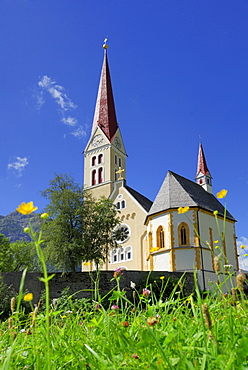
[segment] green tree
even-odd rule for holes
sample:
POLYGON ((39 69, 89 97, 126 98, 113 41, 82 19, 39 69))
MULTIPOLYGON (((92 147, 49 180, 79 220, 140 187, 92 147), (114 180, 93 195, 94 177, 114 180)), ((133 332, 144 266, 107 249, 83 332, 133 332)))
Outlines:
POLYGON ((84 192, 82 188, 75 182, 71 176, 65 174, 63 175, 56 175, 54 179, 50 181, 50 186, 40 194, 44 197, 49 200, 49 204, 43 210, 49 214, 49 218, 44 227, 44 231, 45 253, 49 262, 56 267, 68 271, 75 271, 80 265, 82 261, 95 261, 98 266, 100 258, 105 261, 110 249, 116 247, 116 243, 113 239, 113 229, 119 222, 116 217, 118 212, 116 208, 110 200, 103 198, 96 201, 89 192, 84 192))
POLYGON ((118 211, 115 205, 110 200, 105 197, 101 197, 97 202, 90 193, 86 193, 84 201, 84 214, 83 235, 82 235, 84 250, 84 261, 95 261, 97 269, 101 259, 104 263, 108 257, 110 250, 118 247, 116 240, 120 240, 120 236, 114 232, 115 228, 121 223, 117 218, 118 211))
POLYGON ((12 266, 11 271, 21 271, 25 269, 26 268, 28 272, 29 271, 40 271, 40 268, 36 252, 35 246, 33 242, 29 242, 22 240, 17 240, 16 242, 10 243, 10 251, 12 258, 12 266))
POLYGON ((4 235, 0 234, 0 272, 23 271, 26 267, 28 271, 37 271, 39 270, 34 244, 31 242, 17 241, 11 244, 8 237, 7 239, 4 235))
POLYGON ((2 234, 0 234, 0 270, 1 272, 5 272, 12 271, 12 258, 10 248, 10 243, 8 238, 7 238, 2 234))

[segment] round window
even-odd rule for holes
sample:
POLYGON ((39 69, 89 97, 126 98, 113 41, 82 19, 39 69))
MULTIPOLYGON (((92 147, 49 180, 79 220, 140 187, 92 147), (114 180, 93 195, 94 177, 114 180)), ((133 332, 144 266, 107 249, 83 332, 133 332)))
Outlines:
POLYGON ((120 224, 122 225, 117 226, 113 233, 113 236, 116 242, 119 243, 123 243, 127 241, 129 239, 130 235, 130 230, 129 226, 125 224, 120 224))

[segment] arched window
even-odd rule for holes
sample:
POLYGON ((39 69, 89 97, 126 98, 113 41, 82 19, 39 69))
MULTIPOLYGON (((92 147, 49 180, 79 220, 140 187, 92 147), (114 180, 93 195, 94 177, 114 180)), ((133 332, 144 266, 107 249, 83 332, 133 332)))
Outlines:
POLYGON ((122 162, 120 157, 119 160, 119 167, 122 167, 122 162))
POLYGON ((93 156, 92 159, 92 166, 95 166, 96 164, 96 156, 93 156))
POLYGON ((117 159, 117 155, 115 155, 114 159, 115 157, 115 165, 119 164, 118 163, 117 159))
POLYGON ((132 258, 132 248, 131 246, 127 246, 125 249, 125 260, 131 260, 132 258))
POLYGON ((124 249, 125 248, 121 247, 119 252, 120 252, 119 256, 120 254, 120 261, 124 261, 125 260, 125 256, 124 249))
POLYGON ((157 248, 162 249, 160 248, 165 248, 165 239, 164 230, 162 226, 159 226, 156 233, 157 241, 157 248))
POLYGON ((190 244, 189 226, 186 223, 182 222, 178 227, 178 242, 179 246, 189 246, 190 244))
POLYGON ((100 154, 98 157, 98 164, 104 163, 103 162, 103 154, 100 154))
POLYGON ((127 248, 120 247, 122 248, 113 249, 111 252, 111 257, 110 259, 111 263, 125 262, 126 261, 132 260, 132 247, 130 246, 125 247, 127 248))
POLYGON ((117 209, 121 209, 126 208, 126 201, 124 200, 120 201, 122 202, 118 201, 116 204, 117 209))
POLYGON ((181 245, 187 245, 186 229, 185 226, 182 226, 180 230, 181 245))
POLYGON ((116 249, 113 249, 111 252, 111 263, 119 262, 118 261, 118 253, 116 249))
POLYGON ((118 172, 117 174, 118 169, 115 169, 115 181, 117 181, 118 177, 118 172))
POLYGON ((92 185, 96 185, 96 170, 93 170, 92 173, 92 185))
POLYGON ((98 181, 99 185, 101 183, 103 183, 103 169, 101 166, 98 170, 98 181))

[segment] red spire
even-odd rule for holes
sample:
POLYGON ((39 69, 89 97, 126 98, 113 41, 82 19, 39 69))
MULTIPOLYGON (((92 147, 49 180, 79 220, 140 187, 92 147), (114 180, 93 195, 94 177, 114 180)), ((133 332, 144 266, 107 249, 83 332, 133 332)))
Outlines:
POLYGON ((197 169, 196 178, 200 172, 201 173, 205 175, 210 175, 210 173, 208 169, 204 153, 203 148, 201 143, 200 143, 198 155, 198 160, 197 169))
POLYGON ((104 57, 99 87, 98 92, 93 123, 92 130, 92 135, 98 125, 101 128, 110 141, 111 141, 118 127, 116 117, 114 101, 111 82, 106 50, 108 45, 104 44, 104 57))

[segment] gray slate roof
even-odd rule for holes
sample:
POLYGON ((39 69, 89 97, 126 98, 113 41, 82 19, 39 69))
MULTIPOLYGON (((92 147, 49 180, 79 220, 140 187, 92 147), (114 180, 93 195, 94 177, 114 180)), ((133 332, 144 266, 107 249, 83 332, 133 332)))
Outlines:
POLYGON ((125 186, 125 187, 128 191, 138 202, 148 213, 152 205, 152 201, 145 197, 144 196, 133 189, 126 185, 125 186))
MULTIPOLYGON (((224 216, 224 208, 223 206, 214 195, 211 194, 204 190, 201 186, 194 182, 172 172, 173 171, 168 171, 167 175, 162 185, 148 214, 148 216, 170 209, 188 206, 191 207, 198 207, 201 209, 212 212, 217 210, 220 215, 224 216)), ((226 218, 231 220, 236 221, 232 215, 227 211, 226 218)))

